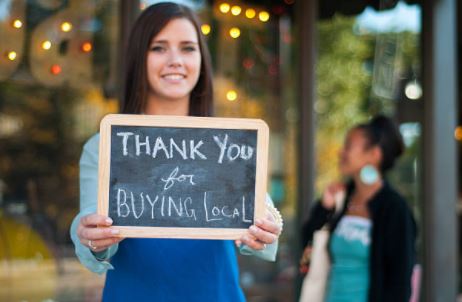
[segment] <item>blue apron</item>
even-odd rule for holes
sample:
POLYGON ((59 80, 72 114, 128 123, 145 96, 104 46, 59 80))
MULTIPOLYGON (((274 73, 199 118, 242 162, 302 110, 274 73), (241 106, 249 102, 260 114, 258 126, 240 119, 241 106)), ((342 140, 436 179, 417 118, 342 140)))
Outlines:
POLYGON ((120 301, 154 301, 158 302, 199 301, 239 302, 245 300, 244 296, 239 284, 239 274, 233 241, 211 240, 148 239, 135 239, 129 238, 122 241, 117 252, 110 262, 116 268, 107 272, 106 282, 103 294, 103 301, 113 302, 120 301))

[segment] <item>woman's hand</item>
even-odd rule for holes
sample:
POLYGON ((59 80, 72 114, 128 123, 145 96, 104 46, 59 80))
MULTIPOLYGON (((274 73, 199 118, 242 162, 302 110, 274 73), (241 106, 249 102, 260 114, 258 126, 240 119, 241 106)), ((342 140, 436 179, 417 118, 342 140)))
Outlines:
POLYGON ((345 193, 345 188, 344 184, 340 183, 333 183, 328 186, 325 190, 323 194, 322 201, 322 205, 327 209, 332 209, 335 207, 336 203, 336 199, 341 198, 342 198, 345 193))
POLYGON ((246 233, 240 239, 235 241, 237 246, 244 244, 255 250, 261 250, 265 249, 267 244, 271 244, 275 242, 278 238, 281 232, 281 226, 275 222, 274 218, 267 210, 267 215, 265 218, 256 220, 254 225, 250 226, 246 233))
POLYGON ((81 218, 77 230, 77 235, 83 245, 88 247, 94 252, 100 252, 105 250, 112 245, 118 243, 125 238, 118 237, 119 231, 110 227, 112 225, 112 221, 109 217, 101 215, 95 214, 89 214, 81 218))

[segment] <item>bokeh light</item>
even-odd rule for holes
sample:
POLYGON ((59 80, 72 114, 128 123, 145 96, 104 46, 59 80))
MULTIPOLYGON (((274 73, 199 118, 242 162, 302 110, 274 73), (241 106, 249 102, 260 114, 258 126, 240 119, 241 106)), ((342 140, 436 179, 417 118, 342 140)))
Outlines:
POLYGON ((60 65, 56 64, 55 64, 51 66, 50 71, 53 75, 57 75, 61 73, 62 69, 60 65))
POLYGON ((240 6, 233 6, 231 9, 231 11, 232 15, 237 16, 241 13, 242 10, 240 6))
POLYGON ((7 54, 7 58, 12 61, 14 61, 17 57, 17 53, 14 51, 9 51, 7 54))
POLYGON ((259 17, 260 21, 265 22, 267 22, 268 21, 270 17, 269 13, 265 11, 261 11, 259 14, 259 17))
POLYGON ((239 37, 241 33, 239 28, 235 27, 234 27, 230 29, 229 33, 231 37, 235 39, 239 37))
POLYGON ((208 35, 211 31, 211 26, 208 24, 202 24, 201 26, 201 30, 204 35, 208 35))
POLYGON ((49 50, 50 49, 52 45, 51 41, 47 40, 43 42, 42 43, 41 45, 42 49, 47 50, 49 50))
POLYGON ((23 24, 21 20, 17 19, 15 19, 12 24, 13 24, 13 27, 17 29, 21 28, 23 24))
POLYGON ((245 13, 246 17, 250 19, 254 18, 256 15, 256 11, 253 9, 250 8, 246 10, 245 13))
POLYGON ((462 126, 458 126, 457 128, 456 126, 455 133, 455 139, 459 141, 462 141, 462 126))
POLYGON ((223 14, 224 12, 224 14, 229 12, 230 10, 230 5, 227 3, 222 3, 221 5, 220 3, 219 9, 223 14))
POLYGON ((232 102, 237 100, 237 98, 238 96, 236 91, 234 90, 229 90, 226 94, 226 96, 227 100, 232 102))
POLYGON ((61 25, 61 30, 64 32, 69 32, 71 31, 73 26, 72 25, 71 23, 66 21, 67 22, 63 22, 61 25))
POLYGON ((90 52, 92 49, 93 48, 92 43, 88 42, 84 42, 81 47, 81 50, 84 52, 90 52))

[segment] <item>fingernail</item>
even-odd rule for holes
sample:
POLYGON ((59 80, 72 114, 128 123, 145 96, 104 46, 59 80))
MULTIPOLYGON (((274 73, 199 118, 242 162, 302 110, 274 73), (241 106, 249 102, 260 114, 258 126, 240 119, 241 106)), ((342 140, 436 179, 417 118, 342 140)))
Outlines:
POLYGON ((121 232, 117 229, 112 229, 111 232, 113 234, 118 234, 121 232))
POLYGON ((106 218, 106 220, 105 220, 108 225, 109 223, 109 225, 113 223, 113 220, 110 218, 106 218))

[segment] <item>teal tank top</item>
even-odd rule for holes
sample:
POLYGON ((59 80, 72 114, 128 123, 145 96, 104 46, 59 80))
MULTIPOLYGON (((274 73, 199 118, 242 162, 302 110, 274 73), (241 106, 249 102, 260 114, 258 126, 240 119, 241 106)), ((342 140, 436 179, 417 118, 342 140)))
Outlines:
POLYGON ((331 237, 330 244, 330 249, 332 258, 332 262, 327 291, 326 302, 364 302, 368 301, 368 293, 370 280, 369 269, 369 265, 371 234, 371 230, 372 224, 370 219, 356 216, 343 216, 331 237))

